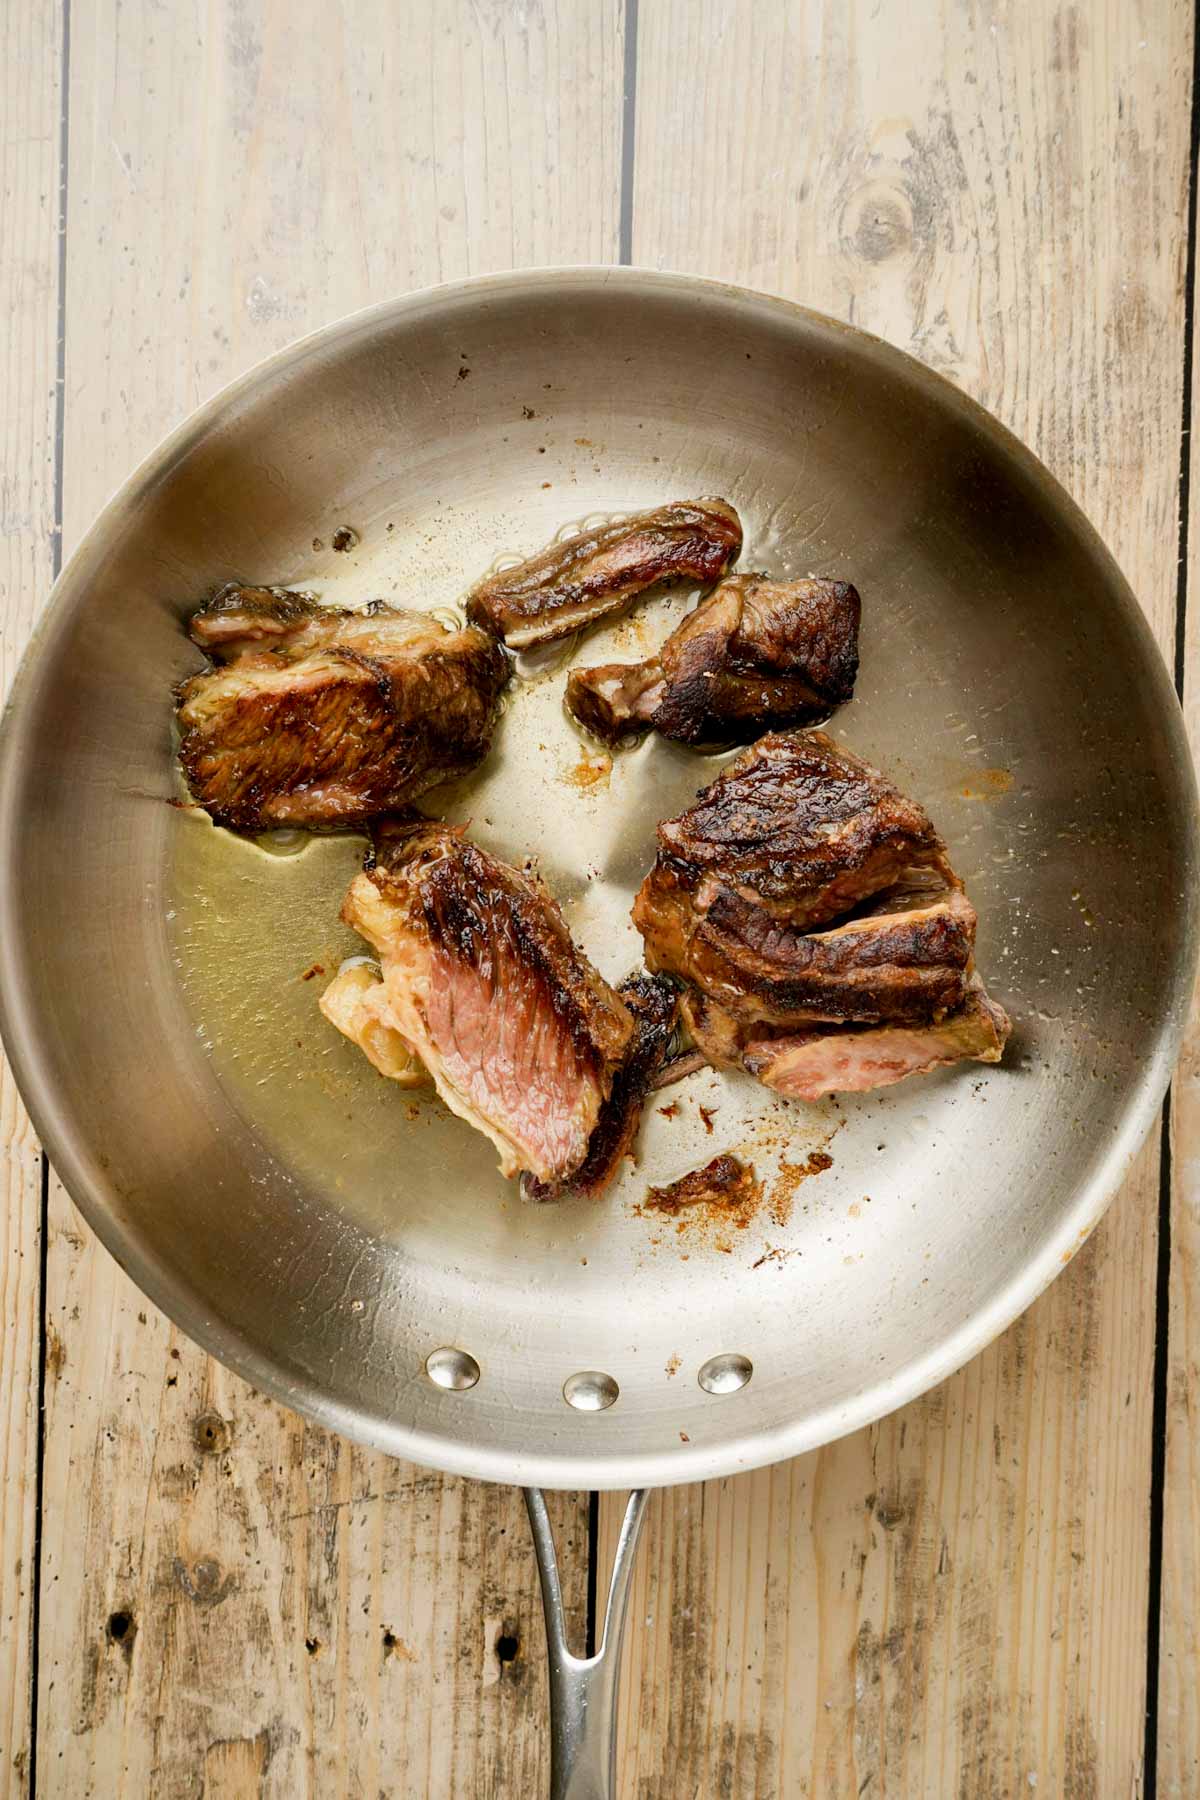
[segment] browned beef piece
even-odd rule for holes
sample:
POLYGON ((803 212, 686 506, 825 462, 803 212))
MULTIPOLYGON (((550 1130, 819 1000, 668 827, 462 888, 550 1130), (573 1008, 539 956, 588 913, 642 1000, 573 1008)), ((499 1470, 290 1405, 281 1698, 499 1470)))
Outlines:
POLYGON ((681 742, 739 741, 779 727, 816 722, 852 697, 857 670, 861 603, 856 589, 848 583, 810 578, 782 584, 759 574, 726 577, 681 623, 655 656, 637 665, 610 664, 572 671, 567 688, 567 706, 581 724, 608 743, 649 728, 681 742))
POLYGON ((404 805, 434 784, 474 768, 487 752, 511 664, 491 639, 473 627, 449 631, 430 617, 377 603, 357 613, 322 608, 307 596, 279 589, 229 586, 191 620, 190 635, 219 665, 184 682, 177 693, 181 763, 193 797, 219 824, 250 833, 284 825, 320 829, 357 826, 404 805))
POLYGON ((602 1105, 584 1162, 569 1181, 555 1186, 539 1182, 527 1174, 522 1181, 522 1191, 529 1200, 546 1201, 568 1191, 597 1197, 613 1181, 622 1160, 632 1152, 646 1095, 662 1070, 674 1035, 678 1010, 678 993, 674 985, 658 976, 635 975, 624 981, 616 991, 633 1017, 633 1034, 607 1100, 602 1105))
POLYGON ((636 898, 633 916, 647 943, 647 963, 687 982, 682 1013, 697 1046, 715 1065, 746 1068, 780 1091, 810 1097, 833 1086, 871 1087, 966 1056, 997 1061, 1009 1029, 1004 1015, 984 994, 973 967, 976 916, 926 814, 875 771, 815 731, 766 737, 712 784, 688 812, 659 826, 659 858, 636 898))
MULTIPOLYGON (((580 1171, 634 1034, 632 1013, 574 944, 556 903, 535 875, 513 869, 475 846, 457 829, 420 819, 385 825, 377 835, 375 864, 351 883, 341 916, 373 946, 382 966, 381 993, 371 999, 373 1046, 399 1065, 389 1046, 397 1041, 424 1065, 449 1109, 492 1139, 506 1175, 528 1170, 539 1182, 560 1185, 580 1171)), ((365 1038, 358 1022, 348 1035, 365 1038)))
POLYGON ((279 587, 257 587, 230 583, 214 595, 207 605, 195 614, 189 624, 189 634, 198 645, 220 661, 239 655, 251 644, 280 641, 294 635, 297 628, 320 618, 322 609, 311 595, 279 587))
POLYGON ((771 1036, 747 1036, 742 1047, 742 1066, 773 1090, 785 1095, 811 1101, 829 1093, 867 1091, 964 1060, 999 1063, 1012 1026, 1005 1012, 990 999, 975 976, 959 1009, 927 1024, 886 1024, 835 1029, 825 1028, 771 1036))
POLYGON ((767 908, 779 921, 805 931, 840 917, 916 868, 945 869, 943 849, 925 812, 876 771, 818 731, 767 735, 743 754, 700 794, 691 809, 658 826, 658 857, 635 902, 634 919, 647 941, 649 966, 679 971, 697 918, 706 914, 718 892, 727 889, 767 908))
POLYGON ((711 994, 721 994, 727 1011, 740 1022, 924 1020, 956 1009, 964 1000, 977 918, 961 889, 949 888, 925 906, 860 917, 820 931, 802 932, 734 892, 719 888, 706 912, 698 918, 688 948, 686 967, 674 969, 711 994))
POLYGON ((663 583, 688 580, 711 584, 722 576, 741 550, 742 534, 739 518, 729 503, 716 498, 672 503, 555 543, 517 567, 484 577, 471 591, 467 601, 468 618, 516 650, 566 636, 622 608, 646 590, 663 583))

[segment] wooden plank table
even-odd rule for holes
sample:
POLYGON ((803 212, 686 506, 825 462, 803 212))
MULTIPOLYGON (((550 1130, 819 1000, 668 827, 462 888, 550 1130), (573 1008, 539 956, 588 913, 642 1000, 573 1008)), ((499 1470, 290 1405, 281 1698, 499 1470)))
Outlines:
MULTIPOLYGON (((228 379, 304 330, 413 286, 509 265, 623 260, 719 275, 791 295, 877 332, 952 376, 1036 449, 1090 514, 1134 585, 1200 729, 1200 628, 1185 606, 1200 569, 1185 421, 1193 410, 1193 12, 1184 0, 843 0, 344 0, 21 1, 4 11, 0 288, 9 320, 0 541, 0 677, 7 681, 56 570, 102 502, 162 432, 228 379)), ((655 1497, 635 1589, 621 1748, 622 1793, 649 1797, 1200 1794, 1200 1432, 1200 1036, 1191 1035, 1169 1112, 1102 1228, 1049 1293, 991 1349, 941 1388, 873 1428, 791 1465, 655 1497)), ((547 1774, 540 1608, 519 1498, 388 1461, 306 1424, 224 1372, 144 1302, 95 1242, 44 1164, 7 1073, 0 1094, 7 1204, 0 1218, 0 1762, 3 1792, 73 1796, 537 1795, 547 1774)), ((584 1616, 590 1563, 605 1568, 618 1508, 573 1494, 555 1500, 573 1615, 584 1616)))

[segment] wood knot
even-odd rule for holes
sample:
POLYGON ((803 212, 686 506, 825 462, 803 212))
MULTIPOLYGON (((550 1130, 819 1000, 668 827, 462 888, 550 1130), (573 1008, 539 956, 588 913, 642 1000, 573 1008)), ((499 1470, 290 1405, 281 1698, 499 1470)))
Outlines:
POLYGON ((228 1449, 232 1438, 232 1426, 216 1412, 206 1412, 195 1419, 193 1427, 193 1440, 197 1449, 203 1454, 220 1454, 228 1449))
POLYGON ((113 1612, 108 1618, 105 1629, 105 1635, 109 1643, 118 1647, 126 1657, 130 1657, 137 1632, 137 1625, 135 1617, 129 1610, 120 1609, 113 1612))
POLYGON ((236 1585, 232 1573, 223 1575, 219 1563, 208 1557, 201 1557, 190 1567, 179 1558, 174 1560, 174 1573, 178 1585, 191 1600, 201 1607, 211 1607, 222 1603, 236 1585))
POLYGON ((908 196, 901 190, 886 182, 876 181, 857 191, 850 199, 843 215, 841 236, 845 248, 865 262, 877 264, 907 253, 913 244, 913 212, 908 196))

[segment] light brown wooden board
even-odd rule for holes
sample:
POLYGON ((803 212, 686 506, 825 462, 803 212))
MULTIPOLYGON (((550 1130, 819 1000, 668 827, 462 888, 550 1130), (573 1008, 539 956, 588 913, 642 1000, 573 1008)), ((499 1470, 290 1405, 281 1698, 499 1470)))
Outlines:
MULTIPOLYGON (((669 1495, 651 1529, 631 1627, 655 1613, 623 1764, 631 1793, 843 1792, 1009 1792, 1038 1772, 1040 1792, 1126 1792, 1137 1779, 1144 1633, 1153 1180, 1149 1156, 1138 1185, 1053 1294, 991 1354, 898 1420, 768 1475, 669 1495)), ((882 331, 964 382, 1045 455, 1097 521, 1169 638, 1181 341, 1179 287, 1190 24, 1180 6, 904 13, 669 6, 642 0, 635 257, 773 285, 882 331)), ((173 1335, 112 1267, 56 1193, 51 1251, 40 1767, 45 1792, 215 1792, 537 1792, 537 1646, 530 1642, 524 1694, 489 1653, 502 1601, 536 1613, 519 1509, 494 1495, 371 1459, 269 1407, 173 1335), (110 1642, 104 1622, 126 1608, 135 1634, 110 1642)), ((613 255, 622 45, 613 7, 407 9, 400 19, 259 6, 172 12, 112 5, 74 21, 67 466, 68 541, 156 435, 224 379, 310 324, 417 281, 515 262, 613 255)), ((6 158, 55 150, 28 61, 7 60, 6 158)), ((31 1520, 26 1410, 6 1444, 4 1549, 31 1520)), ((8 369, 40 447, 53 439, 34 373, 50 339, 15 364, 26 320, 18 312, 8 369)), ((15 649, 40 575, 31 562, 6 604, 4 651, 15 649)), ((10 1278, 14 1324, 29 1337, 37 1296, 10 1278)), ((53 267, 54 181, 34 257, 53 267)), ((1173 1644, 1164 1609, 1163 1780, 1173 1644)), ((53 83, 58 21, 45 15, 41 42, 53 83)), ((1173 1693, 1187 1708, 1189 1668, 1180 1663, 1173 1693)))
MULTIPOLYGON (((623 1793, 651 1796, 1123 1795, 1142 1792, 1158 1147, 1151 1142, 1105 1223, 1050 1292, 998 1344, 943 1387, 876 1427, 779 1469, 656 1497, 631 1605, 621 1757, 623 1793)), ((642 0, 638 46, 632 259, 723 276, 780 291, 881 334, 956 379, 1034 447, 1084 507, 1120 560, 1168 654, 1173 642, 1184 311, 1183 291, 1192 15, 1183 3, 972 5, 762 7, 745 0, 642 0)), ((1175 1687, 1196 1742, 1194 1639, 1175 1687)), ((601 1504, 605 1567, 620 1508, 601 1504)), ((1195 1571, 1194 1514, 1176 1535, 1195 1571)), ((1179 1793, 1197 1791, 1194 1761, 1179 1793)))
MULTIPOLYGON (((26 639, 52 584, 55 559, 55 452, 58 281, 60 9, 47 0, 0 12, 0 69, 20 72, 19 81, 7 80, 0 132, 0 314, 4 322, 4 354, 0 371, 6 427, 0 482, 0 690, 6 696, 26 639)), ((29 1792, 32 1707, 32 1634, 36 1554, 42 1157, 7 1065, 0 1062, 0 1483, 0 1795, 29 1792)))
MULTIPOLYGON (((45 1795, 196 1796, 534 1795, 547 1779, 544 1648, 536 1575, 519 1493, 444 1478, 360 1451, 262 1399, 171 1330, 99 1248, 58 1186, 51 1190, 47 1282, 47 1395, 37 1776, 45 1795), (515 1661, 497 1659, 500 1635, 520 1640, 515 1661)), ((520 262, 610 260, 616 255, 622 42, 616 4, 338 6, 235 1, 163 9, 145 0, 105 0, 72 12, 66 312, 65 535, 69 550, 104 500, 160 435, 226 380, 298 334, 362 305, 428 282, 520 262)), ((586 1499, 564 1495, 554 1500, 570 1606, 581 1631, 586 1575, 586 1499)))
MULTIPOLYGON (((1171 1116, 1172 1167, 1169 1325, 1158 1693, 1158 1792, 1163 1800, 1189 1800, 1200 1791, 1200 1391, 1200 993, 1198 989, 1173 1086, 1171 1116)), ((1200 525, 1195 512, 1200 490, 1200 393, 1193 374, 1190 427, 1190 496, 1183 674, 1184 713, 1194 754, 1200 758, 1200 525)))

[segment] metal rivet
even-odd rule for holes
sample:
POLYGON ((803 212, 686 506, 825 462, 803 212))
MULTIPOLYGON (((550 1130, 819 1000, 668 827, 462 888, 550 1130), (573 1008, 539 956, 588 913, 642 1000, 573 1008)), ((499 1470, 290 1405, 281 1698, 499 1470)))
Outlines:
POLYGON ((754 1371, 750 1359, 737 1353, 721 1353, 711 1358, 703 1364, 698 1373, 698 1382, 702 1389, 713 1394, 722 1394, 737 1391, 748 1383, 754 1371))
POLYGON ((588 1411, 599 1411, 608 1409, 615 1403, 619 1394, 618 1384, 610 1375, 595 1371, 583 1371, 572 1375, 564 1382, 562 1392, 567 1403, 577 1410, 588 1411))
POLYGON ((469 1353, 455 1347, 443 1347, 435 1350, 427 1358, 425 1366, 428 1377, 435 1385, 448 1390, 462 1391, 472 1388, 480 1379, 480 1365, 469 1353))

